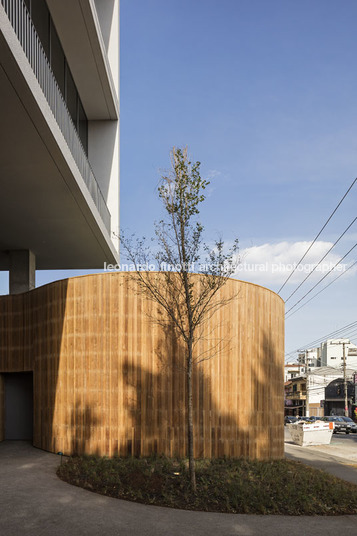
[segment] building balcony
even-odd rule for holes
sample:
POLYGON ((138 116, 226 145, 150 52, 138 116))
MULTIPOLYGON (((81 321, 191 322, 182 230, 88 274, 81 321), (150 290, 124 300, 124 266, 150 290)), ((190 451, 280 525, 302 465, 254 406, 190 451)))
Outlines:
POLYGON ((51 69, 48 61, 25 4, 23 0, 0 0, 12 26, 23 49, 59 127, 91 196, 108 231, 110 232, 110 214, 103 196, 94 175, 66 104, 51 69))
POLYGON ((306 391, 298 391, 296 392, 290 392, 285 394, 285 398, 288 400, 306 400, 306 391))
MULTIPOLYGON (((24 1, 20 0, 0 0, 0 107, 2 143, 0 147, 0 170, 2 178, 2 195, 0 201, 0 270, 8 269, 7 252, 13 250, 30 250, 35 253, 37 269, 50 269, 101 268, 104 262, 118 262, 118 251, 112 240, 114 229, 110 212, 119 210, 119 195, 112 195, 103 176, 96 178, 94 172, 104 168, 101 162, 112 161, 102 155, 99 165, 100 140, 96 147, 91 139, 94 161, 88 158, 69 111, 55 78, 24 1)), ((90 123, 112 123, 113 136, 118 137, 118 104, 112 82, 109 65, 102 49, 100 29, 96 29, 96 13, 89 10, 94 2, 72 0, 73 18, 78 27, 77 36, 81 43, 80 54, 75 46, 65 52, 70 56, 71 71, 81 65, 82 72, 76 75, 80 83, 86 90, 81 98, 90 123), (90 25, 91 19, 93 27, 87 39, 78 34, 90 25), (83 20, 78 20, 83 6, 83 20), (79 56, 86 58, 81 63, 79 56), (93 64, 99 66, 95 71, 93 64)), ((56 10, 63 10, 55 24, 64 31, 64 17, 68 18, 68 1, 52 3, 56 10)), ((109 138, 106 148, 116 147, 113 138, 109 138)), ((67 32, 74 34, 72 21, 67 24, 67 32)))

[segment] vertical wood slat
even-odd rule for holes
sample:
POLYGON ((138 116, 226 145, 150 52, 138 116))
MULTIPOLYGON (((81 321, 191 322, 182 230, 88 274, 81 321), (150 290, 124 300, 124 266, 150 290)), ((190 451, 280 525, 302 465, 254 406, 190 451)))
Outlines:
POLYGON ((1 373, 0 376, 0 441, 3 441, 5 438, 5 392, 4 377, 1 373))
MULTIPOLYGON (((27 370, 34 371, 34 445, 52 451, 97 453, 103 455, 147 455, 154 452, 176 455, 186 455, 186 423, 185 402, 186 382, 182 367, 185 349, 173 333, 166 332, 155 321, 157 306, 134 292, 129 273, 112 273, 79 277, 52 283, 23 295, 0 297, 0 373, 27 370)), ((194 372, 195 400, 195 456, 245 456, 253 458, 280 458, 283 454, 283 404, 284 306, 281 298, 269 290, 249 283, 231 280, 221 289, 221 298, 238 295, 208 322, 203 340, 199 344, 201 351, 210 351, 219 342, 220 354, 197 365, 194 372)))

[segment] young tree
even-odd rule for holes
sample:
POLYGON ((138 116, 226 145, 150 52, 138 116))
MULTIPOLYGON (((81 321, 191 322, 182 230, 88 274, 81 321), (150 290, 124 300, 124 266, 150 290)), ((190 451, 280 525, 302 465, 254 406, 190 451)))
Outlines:
POLYGON ((157 193, 162 202, 166 217, 155 225, 156 251, 143 239, 128 238, 121 232, 120 241, 126 255, 135 268, 133 273, 140 292, 158 304, 163 314, 161 323, 173 326, 185 349, 185 369, 187 388, 187 437, 190 479, 192 488, 196 491, 195 461, 194 459, 193 388, 192 374, 194 365, 204 360, 212 358, 211 354, 197 354, 197 343, 201 336, 203 324, 232 298, 225 300, 219 297, 219 291, 234 272, 237 266, 238 240, 225 253, 223 240, 218 240, 210 247, 202 241, 203 226, 198 220, 199 206, 205 199, 204 191, 210 183, 200 177, 200 162, 190 163, 186 149, 174 148, 171 152, 171 171, 163 177, 157 193), (154 258, 157 272, 150 272, 142 269, 151 264, 154 258))

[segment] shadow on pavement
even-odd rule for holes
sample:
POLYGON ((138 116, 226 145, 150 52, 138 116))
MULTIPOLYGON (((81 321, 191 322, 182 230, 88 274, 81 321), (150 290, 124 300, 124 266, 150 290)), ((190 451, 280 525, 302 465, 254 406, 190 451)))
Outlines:
POLYGON ((357 460, 354 449, 356 438, 345 440, 332 442, 328 445, 310 446, 302 447, 294 443, 289 437, 288 430, 285 433, 285 454, 286 458, 301 462, 327 472, 337 477, 357 485, 357 460))

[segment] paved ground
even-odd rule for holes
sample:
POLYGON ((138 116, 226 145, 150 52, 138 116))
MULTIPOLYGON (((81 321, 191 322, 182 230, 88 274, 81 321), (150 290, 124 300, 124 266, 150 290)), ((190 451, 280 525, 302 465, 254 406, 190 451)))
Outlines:
MULTIPOLYGON (((0 536, 64 536, 100 535, 141 536, 256 536, 267 536, 287 533, 291 536, 298 536, 314 534, 314 536, 335 536, 337 530, 344 530, 350 534, 356 534, 357 516, 323 517, 259 516, 221 514, 193 512, 148 506, 107 498, 67 484, 59 480, 54 473, 59 461, 58 456, 33 448, 30 444, 22 442, 2 442, 0 448, 0 536)), ((309 455, 314 457, 316 463, 332 463, 322 457, 331 455, 312 451, 309 455)), ((306 455, 297 447, 287 443, 289 455, 296 457, 306 455)), ((344 460, 340 458, 340 466, 344 467, 344 460)))
POLYGON ((325 445, 305 447, 301 447, 292 443, 290 435, 285 427, 285 453, 288 458, 294 459, 309 464, 326 471, 338 477, 351 482, 357 485, 357 434, 352 434, 348 435, 342 434, 333 434, 330 445, 325 445))

